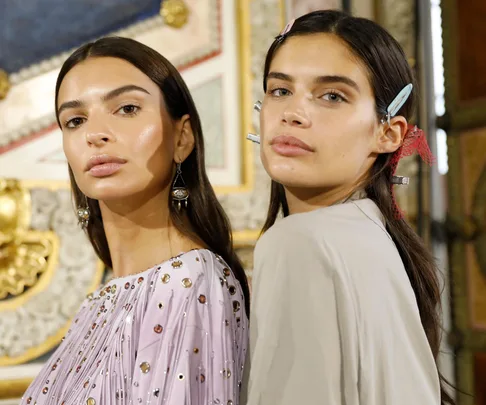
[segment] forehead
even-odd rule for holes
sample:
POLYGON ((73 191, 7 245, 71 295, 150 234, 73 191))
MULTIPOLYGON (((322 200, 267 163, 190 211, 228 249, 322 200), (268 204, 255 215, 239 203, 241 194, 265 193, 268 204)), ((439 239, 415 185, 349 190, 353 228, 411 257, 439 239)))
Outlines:
POLYGON ((60 102, 68 99, 81 98, 97 91, 104 92, 109 91, 124 85, 134 84, 144 88, 152 94, 156 94, 158 87, 150 78, 132 64, 122 59, 111 57, 91 57, 73 67, 65 76, 61 84, 58 97, 60 102))
POLYGON ((307 77, 312 78, 317 76, 334 75, 346 76, 358 83, 360 88, 369 87, 368 71, 363 63, 350 49, 344 41, 332 34, 322 33, 290 37, 285 42, 277 51, 270 65, 270 71, 276 71, 288 74, 298 79, 307 77))

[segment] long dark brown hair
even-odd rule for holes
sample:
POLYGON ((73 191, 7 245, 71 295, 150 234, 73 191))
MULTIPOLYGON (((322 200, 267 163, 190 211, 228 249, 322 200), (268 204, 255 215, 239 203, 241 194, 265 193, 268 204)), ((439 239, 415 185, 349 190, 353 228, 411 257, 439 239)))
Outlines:
MULTIPOLYGON (((170 62, 156 51, 134 40, 117 37, 107 37, 85 45, 76 50, 64 63, 57 79, 55 94, 55 107, 57 115, 58 96, 61 83, 68 72, 79 63, 93 57, 112 57, 122 59, 130 63, 150 78, 161 90, 168 113, 173 120, 179 119, 187 113, 190 118, 190 123, 194 134, 195 142, 194 148, 181 167, 184 180, 190 195, 190 202, 184 211, 185 217, 173 206, 171 196, 167 202, 171 221, 179 231, 196 241, 201 242, 214 252, 220 255, 231 268, 242 287, 245 297, 247 314, 249 314, 249 291, 247 279, 243 267, 234 250, 230 223, 206 175, 203 135, 199 115, 190 93, 180 74, 170 62)), ((112 268, 112 261, 103 225, 103 221, 98 201, 87 197, 90 214, 87 234, 97 254, 107 267, 112 268)), ((84 206, 86 197, 77 185, 72 170, 68 167, 75 205, 84 206)), ((58 124, 61 125, 57 116, 58 124)))
MULTIPOLYGON (((360 60, 367 67, 370 83, 374 93, 377 119, 381 119, 385 116, 387 107, 391 102, 406 85, 414 82, 414 76, 401 46, 385 29, 370 20, 353 17, 338 10, 315 11, 297 19, 285 37, 277 37, 267 53, 264 69, 263 86, 266 93, 267 78, 272 60, 279 48, 283 46, 289 37, 309 35, 319 33, 329 33, 343 40, 349 48, 360 60)), ((441 333, 440 310, 440 289, 437 265, 432 255, 421 239, 404 219, 398 219, 394 214, 394 204, 391 191, 392 170, 389 164, 392 154, 380 154, 376 160, 369 173, 366 189, 369 198, 375 202, 385 217, 387 230, 391 236, 398 250, 413 288, 420 313, 421 321, 436 362, 439 352, 441 333)), ((263 229, 264 233, 274 224, 280 212, 285 216, 290 215, 283 186, 272 180, 270 203, 266 221, 263 229)), ((412 95, 397 114, 411 120, 416 101, 412 95)), ((445 384, 449 385, 441 375, 441 404, 455 404, 445 389, 445 384)))

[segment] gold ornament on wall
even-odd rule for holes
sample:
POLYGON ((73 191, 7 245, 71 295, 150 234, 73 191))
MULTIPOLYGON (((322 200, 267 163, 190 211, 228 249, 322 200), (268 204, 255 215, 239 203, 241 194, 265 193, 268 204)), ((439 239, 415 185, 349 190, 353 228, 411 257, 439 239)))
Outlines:
POLYGON ((10 87, 10 82, 7 74, 4 70, 0 69, 0 100, 4 99, 7 95, 11 86, 10 87))
POLYGON ((164 20, 165 24, 172 27, 177 28, 182 28, 187 22, 189 13, 189 9, 183 0, 163 0, 161 4, 160 13, 164 20))
POLYGON ((0 300, 21 295, 26 289, 35 285, 40 277, 48 268, 48 258, 53 252, 53 240, 49 232, 37 232, 28 229, 30 224, 31 210, 30 194, 26 189, 22 188, 19 182, 13 179, 0 179, 0 300))

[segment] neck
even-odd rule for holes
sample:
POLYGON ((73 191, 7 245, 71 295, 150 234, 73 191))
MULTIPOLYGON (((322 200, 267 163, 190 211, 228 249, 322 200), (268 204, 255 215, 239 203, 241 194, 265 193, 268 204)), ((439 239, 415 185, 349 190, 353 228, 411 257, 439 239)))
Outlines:
POLYGON ((285 187, 285 194, 290 214, 303 213, 312 211, 321 208, 331 206, 350 199, 358 199, 366 197, 362 186, 338 186, 340 187, 321 189, 301 188, 285 187))
POLYGON ((140 196, 135 199, 121 201, 99 202, 106 236, 112 261, 113 272, 115 277, 121 277, 146 270, 182 252, 201 247, 179 231, 171 220, 168 205, 168 191, 163 191, 155 195, 149 196, 140 196))

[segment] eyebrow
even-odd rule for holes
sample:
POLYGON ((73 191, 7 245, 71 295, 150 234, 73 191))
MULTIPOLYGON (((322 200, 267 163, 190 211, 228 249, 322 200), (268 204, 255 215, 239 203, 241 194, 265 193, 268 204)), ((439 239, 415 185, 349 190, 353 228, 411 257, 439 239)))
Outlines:
MULTIPOLYGON (((115 89, 110 91, 101 97, 101 100, 105 102, 113 99, 124 93, 133 91, 137 91, 145 93, 150 95, 150 93, 145 89, 139 86, 130 84, 131 85, 126 85, 115 89)), ((85 102, 78 100, 71 100, 73 101, 68 101, 64 103, 59 107, 58 111, 58 115, 60 115, 62 111, 67 109, 74 108, 80 108, 85 106, 85 102)))
MULTIPOLYGON (((319 84, 323 84, 342 83, 347 85, 355 89, 359 94, 360 90, 358 84, 354 81, 348 77, 339 75, 325 75, 323 76, 318 76, 314 78, 314 82, 319 84)), ((284 73, 278 72, 270 72, 267 76, 267 81, 272 78, 290 82, 294 82, 294 78, 290 75, 284 73)))

